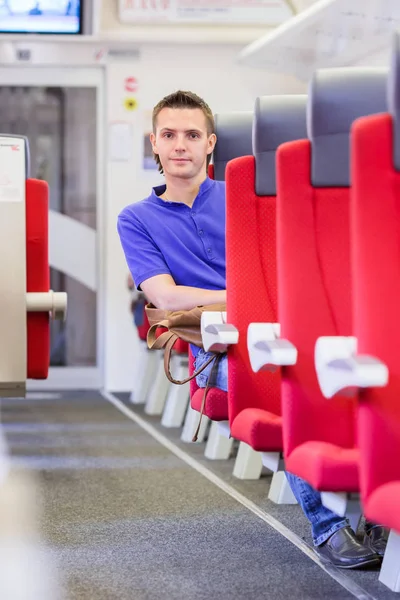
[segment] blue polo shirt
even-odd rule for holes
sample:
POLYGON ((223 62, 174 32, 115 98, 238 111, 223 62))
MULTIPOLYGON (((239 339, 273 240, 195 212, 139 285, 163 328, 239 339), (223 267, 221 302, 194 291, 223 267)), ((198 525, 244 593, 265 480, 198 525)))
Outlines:
MULTIPOLYGON (((226 290, 225 227, 225 183, 207 178, 202 184, 191 208, 182 203, 165 201, 159 197, 166 189, 165 185, 155 187, 148 198, 128 206, 119 214, 117 227, 126 260, 136 286, 139 290, 142 282, 151 277, 162 274, 170 274, 177 285, 189 286, 212 290, 226 290)), ((191 347, 195 354, 198 349, 191 347)))

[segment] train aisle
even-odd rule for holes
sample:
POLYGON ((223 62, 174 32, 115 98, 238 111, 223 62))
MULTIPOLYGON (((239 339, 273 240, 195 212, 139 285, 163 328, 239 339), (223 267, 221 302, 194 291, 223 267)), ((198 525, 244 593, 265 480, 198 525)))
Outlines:
POLYGON ((311 558, 312 554, 301 538, 307 536, 308 530, 297 507, 273 507, 267 500, 267 477, 251 482, 232 481, 232 461, 204 461, 202 444, 181 444, 177 431, 160 428, 158 421, 133 412, 127 402, 110 395, 102 396, 97 392, 29 393, 26 399, 5 400, 2 404, 2 421, 13 459, 33 472, 37 479, 44 503, 42 531, 61 572, 68 600, 186 600, 209 599, 234 600, 327 599, 348 600, 354 598, 387 600, 397 597, 377 582, 378 573, 352 573, 323 568, 311 558))

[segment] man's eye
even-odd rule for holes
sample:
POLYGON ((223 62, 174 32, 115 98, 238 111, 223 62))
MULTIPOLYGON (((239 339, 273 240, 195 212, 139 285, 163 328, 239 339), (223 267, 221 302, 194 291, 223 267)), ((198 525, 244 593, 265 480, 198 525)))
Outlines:
POLYGON ((193 138, 199 138, 199 135, 196 133, 192 133, 189 135, 193 138))
POLYGON ((164 137, 168 138, 172 136, 172 134, 170 133, 165 133, 163 137, 164 137))

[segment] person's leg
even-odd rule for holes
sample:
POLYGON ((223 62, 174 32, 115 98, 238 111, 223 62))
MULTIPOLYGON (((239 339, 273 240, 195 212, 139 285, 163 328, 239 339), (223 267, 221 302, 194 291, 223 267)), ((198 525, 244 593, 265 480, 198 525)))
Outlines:
MULTIPOLYGON (((337 515, 322 505, 320 493, 315 490, 306 482, 293 474, 286 472, 290 486, 305 515, 311 524, 313 541, 320 555, 340 568, 354 568, 379 564, 379 558, 372 548, 364 546, 356 537, 349 525, 348 520, 337 515)), ((228 363, 227 358, 225 354, 219 363, 217 372, 209 385, 228 391, 228 363)), ((201 388, 206 388, 212 368, 212 362, 203 372, 196 377, 196 383, 201 388)), ((200 350, 196 356, 195 369, 200 368, 213 354, 200 350)))
POLYGON ((295 497, 311 525, 313 543, 316 546, 323 544, 331 535, 341 528, 349 525, 348 520, 337 515, 322 505, 320 493, 313 488, 304 480, 286 471, 287 479, 295 497))
POLYGON ((313 542, 319 555, 339 568, 351 569, 370 566, 376 566, 380 565, 380 559, 374 547, 360 542, 351 528, 347 519, 337 515, 322 505, 320 493, 302 479, 286 471, 287 477, 292 490, 304 513, 311 525, 313 542))
MULTIPOLYGON (((213 380, 209 382, 211 387, 216 387, 224 391, 228 391, 228 366, 227 355, 224 353, 219 362, 217 372, 213 374, 213 380)), ((207 387, 208 380, 212 371, 214 360, 196 377, 196 384, 201 388, 207 387)), ((216 353, 206 352, 202 349, 200 349, 196 357, 194 366, 196 371, 208 361, 216 353)))

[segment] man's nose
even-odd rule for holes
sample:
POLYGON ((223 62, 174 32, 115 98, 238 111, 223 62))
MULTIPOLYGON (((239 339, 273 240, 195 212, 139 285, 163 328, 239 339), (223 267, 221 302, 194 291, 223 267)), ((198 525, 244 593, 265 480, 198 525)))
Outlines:
POLYGON ((183 136, 178 135, 176 138, 175 149, 175 151, 180 152, 184 152, 186 149, 185 137, 182 135, 183 136))

